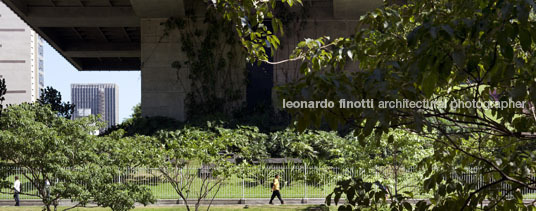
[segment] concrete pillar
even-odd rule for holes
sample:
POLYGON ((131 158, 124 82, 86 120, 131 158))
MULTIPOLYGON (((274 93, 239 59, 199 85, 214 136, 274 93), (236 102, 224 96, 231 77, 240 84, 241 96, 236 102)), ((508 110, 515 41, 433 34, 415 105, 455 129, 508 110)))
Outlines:
POLYGON ((173 118, 182 121, 186 120, 185 107, 185 99, 189 89, 190 82, 188 78, 188 70, 184 68, 178 70, 172 67, 172 63, 176 61, 184 62, 186 57, 181 50, 180 34, 177 30, 169 32, 169 36, 164 36, 165 28, 160 24, 168 19, 166 18, 143 18, 141 21, 141 54, 142 102, 141 104, 143 116, 163 116, 173 118))
MULTIPOLYGON (((189 71, 184 67, 178 71, 171 66, 173 62, 180 61, 183 65, 187 58, 181 50, 180 33, 172 30, 167 37, 163 36, 165 29, 161 24, 171 17, 179 17, 184 16, 184 7, 192 1, 176 0, 158 0, 158 4, 148 4, 146 0, 131 0, 136 15, 141 18, 141 46, 142 98, 142 116, 164 116, 183 121, 187 120, 185 104, 185 100, 190 90, 189 71)), ((366 12, 382 5, 382 0, 320 0, 305 3, 309 10, 309 17, 305 18, 306 25, 301 29, 299 25, 293 25, 281 40, 282 47, 276 54, 274 58, 276 61, 288 58, 297 43, 305 38, 316 38, 327 35, 333 37, 348 36, 354 33, 359 17, 366 12)), ((274 66, 274 85, 283 85, 297 80, 301 75, 299 71, 300 62, 293 62, 274 66)), ((238 81, 244 79, 240 67, 232 73, 220 73, 227 77, 219 77, 223 80, 215 83, 227 83, 231 80, 238 81)), ((237 101, 236 103, 222 106, 230 107, 240 105, 241 101, 237 101)), ((279 106, 278 100, 274 100, 275 108, 279 106)), ((355 64, 348 69, 358 69, 355 64)), ((274 99, 278 97, 273 92, 274 99)))
MULTIPOLYGON (((356 32, 360 17, 370 11, 382 6, 383 0, 318 0, 316 1, 304 1, 304 5, 307 9, 305 15, 307 17, 301 17, 301 11, 297 10, 298 15, 303 23, 290 25, 291 29, 281 38, 281 47, 276 53, 274 57, 275 62, 288 59, 299 42, 304 41, 306 37, 315 39, 324 36, 328 36, 332 39, 351 36, 356 32)), ((274 65, 274 85, 279 86, 295 82, 303 76, 299 70, 302 62, 292 62, 274 65)), ((279 99, 275 90, 272 94, 275 108, 281 108, 281 99, 279 99)), ((347 64, 346 71, 358 71, 358 63, 354 64, 347 64)))

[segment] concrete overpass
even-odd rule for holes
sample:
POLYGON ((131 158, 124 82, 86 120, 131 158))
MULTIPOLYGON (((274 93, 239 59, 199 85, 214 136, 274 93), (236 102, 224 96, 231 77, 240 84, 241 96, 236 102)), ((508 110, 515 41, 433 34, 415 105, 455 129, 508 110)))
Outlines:
MULTIPOLYGON (((185 59, 185 55, 181 55, 179 33, 173 33, 165 39, 161 39, 164 28, 159 24, 172 16, 179 17, 185 15, 185 7, 196 0, 2 0, 6 4, 38 33, 74 66, 80 71, 95 71, 102 70, 131 71, 142 70, 142 111, 144 116, 166 116, 181 120, 186 120, 184 100, 189 91, 188 87, 181 86, 174 78, 176 71, 170 64, 178 59, 185 59)), ((381 0, 303 0, 310 9, 312 14, 306 21, 312 23, 305 26, 303 33, 295 34, 289 32, 282 40, 283 50, 276 54, 275 59, 288 57, 295 44, 306 37, 317 37, 325 35, 344 36, 352 33, 359 17, 363 13, 381 5, 381 0)), ((296 79, 298 64, 285 64, 273 66, 273 81, 276 85, 286 83, 296 79)), ((180 73, 181 78, 188 79, 187 73, 180 73)))

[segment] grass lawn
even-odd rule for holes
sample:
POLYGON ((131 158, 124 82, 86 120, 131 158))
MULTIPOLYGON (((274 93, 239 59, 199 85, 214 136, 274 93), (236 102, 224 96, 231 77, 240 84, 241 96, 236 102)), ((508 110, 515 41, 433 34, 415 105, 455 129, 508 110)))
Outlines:
MULTIPOLYGON (((244 194, 244 198, 269 198, 271 195, 269 184, 270 184, 270 179, 261 184, 254 179, 250 178, 243 181, 235 175, 227 179, 216 196, 216 198, 229 198, 240 199, 244 194)), ((342 179, 332 175, 326 175, 322 179, 326 183, 308 184, 306 188, 305 182, 301 180, 292 181, 290 184, 282 186, 281 191, 283 198, 325 198, 328 194, 332 192, 336 185, 336 181, 342 179)), ((171 184, 154 175, 145 170, 140 170, 130 176, 122 180, 132 181, 138 184, 149 188, 157 199, 179 199, 178 195, 173 188, 171 184)), ((407 174, 399 183, 400 191, 409 191, 416 192, 415 187, 418 187, 422 179, 414 174, 407 174)), ((24 192, 36 194, 36 189, 23 177, 21 187, 24 192)), ((196 179, 191 189, 190 196, 197 196, 202 182, 200 179, 196 179)), ((364 175, 366 180, 371 182, 379 179, 377 175, 364 175)), ((0 199, 9 200, 13 198, 12 194, 0 194, 0 199)), ((39 199, 36 197, 21 195, 21 199, 39 199)), ((9 192, 9 189, 2 189, 3 192, 9 192)), ((266 173, 267 177, 275 173, 266 173)), ((8 180, 12 181, 14 180, 11 176, 8 180)), ((290 181, 288 177, 284 182, 290 181)))
MULTIPOLYGON (((230 205, 228 206, 212 206, 210 210, 215 211, 264 211, 275 210, 298 211, 304 211, 311 210, 316 206, 310 206, 288 205, 251 205, 245 210, 244 205, 230 205)), ((137 208, 133 210, 137 211, 186 211, 186 207, 147 207, 143 208, 137 208)), ((43 207, 0 207, 0 211, 41 211, 43 207)), ((109 211, 112 209, 96 208, 79 208, 71 210, 75 211, 109 211)), ((200 211, 201 210, 206 210, 207 207, 201 207, 200 211)), ((331 207, 330 210, 336 210, 336 207, 331 207)), ((64 206, 58 210, 65 210, 64 206)))

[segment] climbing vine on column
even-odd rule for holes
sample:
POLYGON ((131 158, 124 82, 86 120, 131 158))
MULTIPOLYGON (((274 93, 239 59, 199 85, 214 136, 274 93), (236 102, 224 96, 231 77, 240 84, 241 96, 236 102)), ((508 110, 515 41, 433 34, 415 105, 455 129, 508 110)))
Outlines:
POLYGON ((182 44, 181 52, 186 55, 186 59, 175 61, 171 66, 177 70, 177 80, 185 86, 188 86, 189 92, 185 102, 189 118, 200 115, 229 113, 232 109, 241 105, 245 97, 245 88, 247 76, 245 51, 241 47, 232 25, 228 22, 221 19, 217 12, 213 8, 208 8, 203 17, 198 17, 193 8, 186 11, 186 16, 182 18, 171 18, 165 23, 166 31, 178 30, 180 34, 180 40, 182 44), (182 71, 186 71, 189 79, 180 78, 182 71), (184 84, 185 81, 189 81, 189 84, 184 84))
MULTIPOLYGON (((186 8, 185 17, 177 18, 170 18, 163 24, 166 29, 166 35, 175 30, 179 30, 182 46, 181 51, 186 55, 186 59, 179 59, 171 64, 177 71, 177 79, 188 93, 185 103, 188 117, 193 118, 198 115, 206 116, 211 114, 230 113, 235 108, 239 108, 244 101, 247 78, 246 61, 250 63, 268 61, 271 56, 268 52, 274 52, 279 47, 280 42, 276 34, 283 34, 283 23, 274 14, 278 0, 208 0, 190 1, 186 8), (271 20, 271 28, 265 24, 265 20, 271 20), (187 80, 184 75, 188 76, 187 80)), ((282 0, 281 2, 290 6, 298 3, 302 4, 301 0, 282 0)))

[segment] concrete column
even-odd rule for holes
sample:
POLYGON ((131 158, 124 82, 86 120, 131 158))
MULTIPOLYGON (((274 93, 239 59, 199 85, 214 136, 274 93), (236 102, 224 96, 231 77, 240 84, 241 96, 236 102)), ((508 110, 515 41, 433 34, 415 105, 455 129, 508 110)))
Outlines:
MULTIPOLYGON (((315 1, 304 1, 304 4, 307 8, 306 17, 299 20, 303 22, 302 26, 290 24, 291 29, 285 33, 285 36, 281 37, 281 47, 276 53, 274 57, 275 62, 288 59, 299 42, 304 41, 306 37, 315 39, 324 36, 328 36, 332 39, 351 36, 356 32, 360 17, 370 11, 382 6, 383 0, 317 0, 315 1)), ((279 86, 295 82, 303 76, 299 70, 302 62, 293 62, 280 64, 274 66, 274 85, 279 86)), ((281 108, 281 99, 279 99, 275 90, 271 93, 275 108, 281 108)), ((347 64, 346 71, 358 71, 358 63, 354 64, 347 64)), ((297 14, 302 13, 298 9, 297 14)))
POLYGON ((172 67, 172 62, 177 61, 185 62, 186 57, 181 50, 180 33, 176 30, 170 32, 169 36, 164 36, 165 28, 160 24, 168 19, 166 18, 145 18, 141 20, 141 56, 142 100, 141 104, 143 116, 163 116, 173 118, 182 121, 186 120, 185 105, 185 100, 186 96, 189 91, 190 82, 188 78, 188 71, 184 67, 179 71, 172 67))

